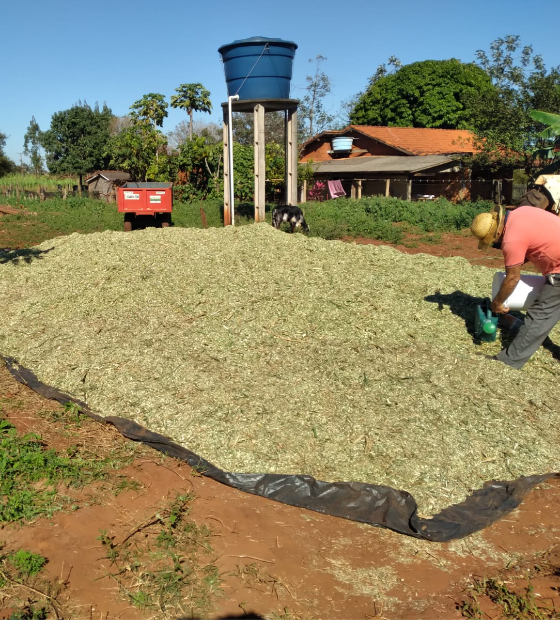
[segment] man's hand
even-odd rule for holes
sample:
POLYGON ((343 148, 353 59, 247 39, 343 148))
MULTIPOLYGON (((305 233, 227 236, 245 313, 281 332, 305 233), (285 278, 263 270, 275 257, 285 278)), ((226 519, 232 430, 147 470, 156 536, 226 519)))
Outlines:
POLYGON ((494 298, 491 303, 491 311, 497 314, 504 314, 509 312, 509 307, 504 305, 505 302, 513 292, 521 278, 521 265, 511 267, 505 267, 506 275, 501 285, 500 289, 494 298))
POLYGON ((509 313, 509 307, 500 302, 496 302, 494 299, 491 303, 491 311, 496 314, 505 314, 509 313))

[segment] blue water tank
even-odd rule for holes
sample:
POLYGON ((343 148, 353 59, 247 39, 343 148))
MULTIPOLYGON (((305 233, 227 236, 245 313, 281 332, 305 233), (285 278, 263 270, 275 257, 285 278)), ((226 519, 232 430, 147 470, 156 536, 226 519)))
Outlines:
POLYGON ((229 44, 221 46, 218 51, 221 55, 224 66, 228 96, 239 95, 240 100, 255 99, 274 99, 278 98, 287 99, 290 95, 293 61, 297 47, 296 43, 276 38, 253 37, 242 40, 237 40, 229 44))
POLYGON ((352 143, 354 138, 350 137, 336 137, 332 139, 332 150, 336 152, 346 152, 352 150, 352 143))

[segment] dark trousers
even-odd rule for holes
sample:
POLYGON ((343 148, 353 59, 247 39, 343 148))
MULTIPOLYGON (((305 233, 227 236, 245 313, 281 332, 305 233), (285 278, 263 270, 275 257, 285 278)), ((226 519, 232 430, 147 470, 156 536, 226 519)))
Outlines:
POLYGON ((497 355, 497 359, 514 368, 520 369, 538 349, 556 324, 560 319, 560 281, 552 285, 547 281, 531 306, 527 310, 524 322, 511 343, 497 355))

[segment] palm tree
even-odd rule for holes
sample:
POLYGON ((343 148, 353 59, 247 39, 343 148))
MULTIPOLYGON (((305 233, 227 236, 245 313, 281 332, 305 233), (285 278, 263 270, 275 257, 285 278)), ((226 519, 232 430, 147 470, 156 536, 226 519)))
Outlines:
POLYGON ((170 97, 171 107, 176 108, 185 109, 190 117, 189 124, 189 139, 192 140, 193 134, 193 112, 205 112, 210 113, 212 110, 212 105, 210 99, 210 92, 199 83, 191 83, 189 84, 182 84, 174 90, 179 94, 170 97))

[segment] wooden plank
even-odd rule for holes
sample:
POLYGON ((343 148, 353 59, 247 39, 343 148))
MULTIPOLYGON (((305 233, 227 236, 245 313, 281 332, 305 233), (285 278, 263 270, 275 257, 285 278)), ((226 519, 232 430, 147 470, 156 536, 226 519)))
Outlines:
POLYGON ((8 215, 37 215, 37 213, 36 212, 32 212, 21 209, 15 208, 5 205, 0 205, 0 213, 8 215))

